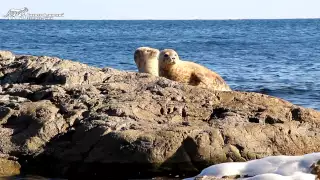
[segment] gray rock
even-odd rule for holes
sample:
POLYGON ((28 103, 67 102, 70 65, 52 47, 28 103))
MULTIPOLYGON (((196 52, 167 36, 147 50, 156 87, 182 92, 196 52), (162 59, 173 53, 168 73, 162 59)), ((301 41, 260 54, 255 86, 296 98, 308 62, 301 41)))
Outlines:
POLYGON ((273 155, 298 155, 320 151, 320 113, 314 110, 296 106, 281 99, 256 93, 238 92, 221 92, 185 85, 163 78, 141 73, 125 72, 109 68, 99 69, 75 62, 48 57, 19 56, 10 63, 1 65, 0 72, 4 75, 0 77, 2 90, 0 97, 0 149, 3 154, 18 157, 18 161, 27 173, 58 177, 90 177, 101 176, 105 178, 119 177, 128 178, 174 174, 185 175, 189 177, 197 174, 204 168, 214 164, 233 161, 246 161, 273 155), (119 169, 124 173, 118 174, 119 169))

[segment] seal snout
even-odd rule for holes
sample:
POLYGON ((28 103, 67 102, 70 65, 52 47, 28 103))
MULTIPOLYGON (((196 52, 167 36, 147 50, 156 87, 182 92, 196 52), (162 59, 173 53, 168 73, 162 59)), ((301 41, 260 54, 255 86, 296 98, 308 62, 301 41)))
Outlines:
POLYGON ((160 51, 155 49, 156 50, 151 51, 151 56, 156 57, 158 58, 160 53, 160 51))
POLYGON ((170 64, 175 64, 176 63, 175 59, 177 58, 173 57, 170 57, 169 60, 170 64))
POLYGON ((160 51, 156 49, 148 47, 142 47, 138 48, 135 52, 135 56, 145 56, 145 58, 148 58, 146 59, 153 57, 158 57, 160 53, 160 51))

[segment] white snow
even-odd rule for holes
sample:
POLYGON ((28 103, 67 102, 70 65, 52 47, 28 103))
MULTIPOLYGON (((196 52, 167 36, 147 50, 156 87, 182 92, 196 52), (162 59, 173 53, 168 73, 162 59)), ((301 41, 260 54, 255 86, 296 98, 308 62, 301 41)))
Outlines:
MULTIPOLYGON (((211 166, 203 170, 198 176, 214 176, 220 178, 224 176, 233 176, 237 175, 244 176, 249 176, 249 178, 240 178, 246 180, 315 180, 316 176, 310 173, 312 169, 311 167, 313 164, 320 160, 320 153, 313 153, 302 156, 272 156, 261 159, 244 162, 237 162, 225 163, 211 166)), ((188 180, 192 180, 195 178, 188 178, 188 180)))

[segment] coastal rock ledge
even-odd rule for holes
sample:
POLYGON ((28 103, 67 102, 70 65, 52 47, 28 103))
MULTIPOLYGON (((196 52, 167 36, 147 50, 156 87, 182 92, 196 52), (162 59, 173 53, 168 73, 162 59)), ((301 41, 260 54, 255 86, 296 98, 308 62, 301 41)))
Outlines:
POLYGON ((218 92, 190 86, 142 73, 126 72, 108 68, 95 68, 76 62, 52 57, 20 56, 1 50, 0 55, 0 167, 0 176, 9 176, 21 174, 33 174, 48 177, 74 178, 78 177, 133 178, 144 178, 170 175, 191 176, 197 175, 202 169, 217 163, 237 161, 246 161, 273 155, 300 155, 320 151, 320 112, 294 105, 281 99, 257 93, 239 92, 218 92))

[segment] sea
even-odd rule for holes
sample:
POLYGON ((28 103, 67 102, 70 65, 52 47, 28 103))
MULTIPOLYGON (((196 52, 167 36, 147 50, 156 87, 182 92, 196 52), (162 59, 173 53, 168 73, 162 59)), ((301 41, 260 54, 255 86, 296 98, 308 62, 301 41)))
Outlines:
POLYGON ((227 82, 233 90, 255 92, 276 96, 301 106, 320 110, 320 19, 300 19, 298 20, 215 20, 157 21, 148 20, 140 21, 63 21, 56 20, 48 21, 38 21, 0 20, 0 49, 12 51, 17 54, 24 54, 54 56, 77 61, 98 67, 109 67, 129 71, 137 71, 133 58, 133 54, 136 48, 143 46, 148 46, 160 49, 171 48, 176 50, 182 59, 196 62, 203 65, 220 74, 227 82))

